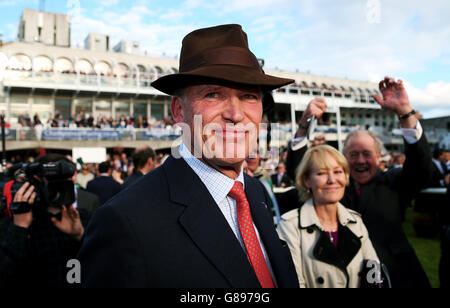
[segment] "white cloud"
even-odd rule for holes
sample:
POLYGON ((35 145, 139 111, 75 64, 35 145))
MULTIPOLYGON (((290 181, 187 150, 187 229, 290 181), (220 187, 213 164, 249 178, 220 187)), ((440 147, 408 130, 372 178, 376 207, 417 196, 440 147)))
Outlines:
POLYGON ((450 115, 450 82, 445 82, 441 81, 435 82, 431 82, 426 85, 424 89, 414 88, 409 82, 405 81, 405 87, 408 93, 411 103, 414 108, 419 110, 426 118, 440 116, 450 115))
POLYGON ((180 50, 182 38, 189 32, 195 29, 195 26, 187 24, 179 24, 177 23, 166 25, 160 23, 154 18, 157 13, 142 6, 137 6, 129 8, 126 13, 122 14, 118 12, 110 10, 103 10, 99 18, 93 18, 88 16, 83 10, 78 19, 72 23, 72 44, 75 45, 83 46, 85 37, 91 32, 110 35, 112 46, 121 40, 140 41, 142 51, 147 51, 149 55, 159 56, 163 54, 172 57, 177 56, 180 50))
MULTIPOLYGON (((278 40, 271 42, 269 50, 266 52, 268 65, 291 69, 296 66, 305 71, 309 69, 316 73, 362 79, 368 79, 372 76, 389 74, 396 75, 414 72, 419 72, 425 68, 428 62, 450 50, 450 24, 446 22, 444 17, 450 10, 450 1, 436 1, 424 10, 422 1, 410 1, 406 7, 404 0, 400 6, 397 1, 381 1, 381 22, 377 24, 367 22, 365 2, 330 3, 330 1, 307 1, 300 3, 301 7, 298 11, 304 15, 297 18, 304 23, 297 22, 298 28, 290 28, 283 32, 278 29, 278 40)), ((292 15, 285 18, 291 20, 296 18, 292 15)))
MULTIPOLYGON (((122 39, 140 41, 142 49, 156 55, 164 53, 173 57, 179 53, 182 39, 188 32, 211 23, 240 22, 249 36, 250 46, 257 56, 265 59, 267 68, 280 68, 292 71, 297 69, 317 74, 338 77, 345 77, 376 82, 386 75, 395 77, 421 73, 428 70, 430 63, 439 58, 442 64, 449 63, 450 37, 450 24, 448 20, 450 0, 434 0, 426 5, 420 0, 401 1, 371 0, 380 3, 380 23, 372 23, 368 17, 370 8, 365 0, 342 1, 320 0, 297 1, 293 0, 227 0, 208 1, 200 0, 187 0, 176 6, 164 6, 150 5, 149 1, 136 2, 123 13, 110 6, 102 7, 95 17, 82 9, 80 20, 73 24, 73 41, 82 44, 87 33, 93 31, 111 35, 112 44, 122 39), (208 15, 200 14, 206 11, 208 15)), ((449 79, 439 82, 432 76, 424 76, 427 86, 421 89, 410 86, 408 92, 415 107, 425 113, 450 109, 449 79)))

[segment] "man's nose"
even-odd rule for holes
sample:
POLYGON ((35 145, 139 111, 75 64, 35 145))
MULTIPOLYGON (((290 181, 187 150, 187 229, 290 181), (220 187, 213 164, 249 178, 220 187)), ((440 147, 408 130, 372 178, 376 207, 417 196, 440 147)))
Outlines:
POLYGON ((366 161, 364 156, 363 153, 359 153, 356 160, 357 163, 365 163, 366 161))
POLYGON ((243 112, 240 99, 236 96, 230 96, 230 97, 226 102, 227 105, 225 111, 223 115, 226 119, 231 121, 234 123, 239 123, 243 121, 244 119, 244 112, 243 112))

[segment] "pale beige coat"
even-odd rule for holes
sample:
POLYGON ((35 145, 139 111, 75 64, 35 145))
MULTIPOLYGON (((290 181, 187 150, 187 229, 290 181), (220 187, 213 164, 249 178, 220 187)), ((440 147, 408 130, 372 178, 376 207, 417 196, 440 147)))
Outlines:
MULTIPOLYGON (((322 261, 317 260, 315 256, 319 255, 324 250, 330 250, 335 249, 326 243, 320 247, 314 247, 318 244, 320 236, 322 236, 320 243, 324 244, 324 233, 315 210, 312 199, 310 199, 300 208, 300 225, 299 222, 299 209, 292 210, 284 214, 277 230, 279 235, 282 240, 286 241, 290 249, 299 280, 300 287, 305 288, 346 288, 344 287, 357 288, 360 284, 360 279, 359 275, 362 269, 362 263, 364 259, 380 262, 369 238, 368 232, 359 213, 346 208, 339 203, 338 206, 338 218, 340 226, 348 228, 351 232, 346 232, 352 237, 354 254, 356 253, 346 267, 339 268, 335 265, 322 261)), ((343 241, 342 237, 338 233, 338 241, 343 241)))

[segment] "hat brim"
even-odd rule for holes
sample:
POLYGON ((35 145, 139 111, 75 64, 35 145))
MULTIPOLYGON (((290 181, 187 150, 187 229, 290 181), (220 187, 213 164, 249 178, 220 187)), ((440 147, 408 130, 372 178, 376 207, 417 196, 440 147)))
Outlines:
POLYGON ((265 91, 270 91, 294 82, 294 80, 267 75, 255 69, 232 65, 212 65, 185 72, 163 76, 158 79, 151 84, 152 86, 162 92, 173 96, 177 90, 187 87, 187 86, 205 83, 216 83, 225 82, 233 84, 243 85, 260 86, 265 91))

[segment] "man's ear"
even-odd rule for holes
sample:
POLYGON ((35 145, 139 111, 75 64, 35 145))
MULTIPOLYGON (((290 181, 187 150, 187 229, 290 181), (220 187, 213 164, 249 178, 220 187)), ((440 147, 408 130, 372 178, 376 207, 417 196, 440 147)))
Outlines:
POLYGON ((375 156, 375 161, 377 166, 379 165, 381 157, 382 157, 381 153, 377 153, 375 156))
POLYGON ((179 123, 184 121, 184 120, 183 99, 180 97, 174 97, 172 98, 171 107, 172 117, 176 123, 179 123))

